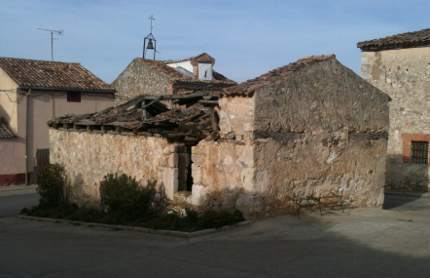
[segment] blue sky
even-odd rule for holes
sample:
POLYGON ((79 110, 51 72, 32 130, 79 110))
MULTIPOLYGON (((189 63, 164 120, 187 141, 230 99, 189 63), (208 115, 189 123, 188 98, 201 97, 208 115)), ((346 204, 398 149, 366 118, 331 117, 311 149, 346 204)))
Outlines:
POLYGON ((63 29, 65 33, 55 43, 57 60, 80 62, 107 82, 111 82, 133 58, 141 55, 141 47, 144 36, 149 32, 149 15, 153 14, 156 18, 154 33, 158 40, 159 59, 170 59, 186 57, 207 51, 216 58, 216 69, 237 81, 252 78, 273 68, 284 65, 304 56, 335 53, 341 62, 358 72, 360 65, 360 53, 356 46, 357 41, 370 39, 401 32, 412 31, 430 27, 429 19, 430 1, 426 0, 317 0, 285 1, 267 0, 262 1, 246 0, 157 0, 140 1, 102 0, 0 0, 0 56, 24 57, 38 59, 49 59, 49 34, 36 30, 39 27, 63 29))

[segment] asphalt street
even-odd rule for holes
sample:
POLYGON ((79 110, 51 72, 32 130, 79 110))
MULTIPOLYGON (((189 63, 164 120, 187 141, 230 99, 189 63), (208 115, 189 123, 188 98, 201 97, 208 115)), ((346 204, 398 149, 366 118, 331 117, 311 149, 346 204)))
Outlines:
POLYGON ((315 212, 302 217, 282 216, 264 219, 245 227, 191 240, 126 231, 117 231, 64 224, 28 221, 11 216, 22 206, 34 202, 34 196, 1 197, 0 240, 0 278, 9 277, 197 277, 361 277, 375 277, 430 277, 430 198, 395 199, 388 210, 376 209, 357 209, 322 216, 315 212))

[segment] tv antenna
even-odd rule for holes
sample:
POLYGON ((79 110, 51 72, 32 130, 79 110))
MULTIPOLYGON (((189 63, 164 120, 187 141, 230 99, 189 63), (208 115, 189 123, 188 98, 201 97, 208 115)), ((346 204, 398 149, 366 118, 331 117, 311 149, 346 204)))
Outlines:
POLYGON ((51 60, 54 61, 54 40, 56 40, 59 38, 55 38, 54 35, 60 36, 61 35, 65 32, 62 30, 49 29, 43 28, 38 28, 37 29, 42 31, 49 32, 50 33, 50 37, 51 55, 51 60))

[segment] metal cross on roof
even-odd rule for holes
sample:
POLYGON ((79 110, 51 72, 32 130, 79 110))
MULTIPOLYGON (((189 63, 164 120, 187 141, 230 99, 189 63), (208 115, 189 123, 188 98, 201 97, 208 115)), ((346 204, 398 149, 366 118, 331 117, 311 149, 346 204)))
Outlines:
POLYGON ((153 30, 153 21, 155 21, 155 18, 152 14, 149 18, 150 22, 150 28, 151 32, 150 30, 151 34, 153 30))

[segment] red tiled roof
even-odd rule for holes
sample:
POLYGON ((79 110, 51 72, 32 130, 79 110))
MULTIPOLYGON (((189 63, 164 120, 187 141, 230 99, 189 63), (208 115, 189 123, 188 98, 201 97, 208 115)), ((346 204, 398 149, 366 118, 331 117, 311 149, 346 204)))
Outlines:
POLYGON ((357 47, 364 51, 374 51, 394 49, 408 48, 417 47, 430 46, 430 29, 425 29, 413 32, 403 33, 382 38, 360 42, 357 45, 357 47))
POLYGON ((206 53, 203 53, 201 54, 191 58, 191 62, 193 65, 199 63, 206 63, 215 64, 215 59, 213 57, 206 53))
POLYGON ((21 88, 26 89, 30 88, 34 89, 57 90, 72 90, 92 92, 100 92, 113 93, 114 89, 106 83, 78 63, 70 63, 51 61, 47 61, 26 59, 16 58, 0 57, 0 68, 4 70, 18 85, 21 88))

